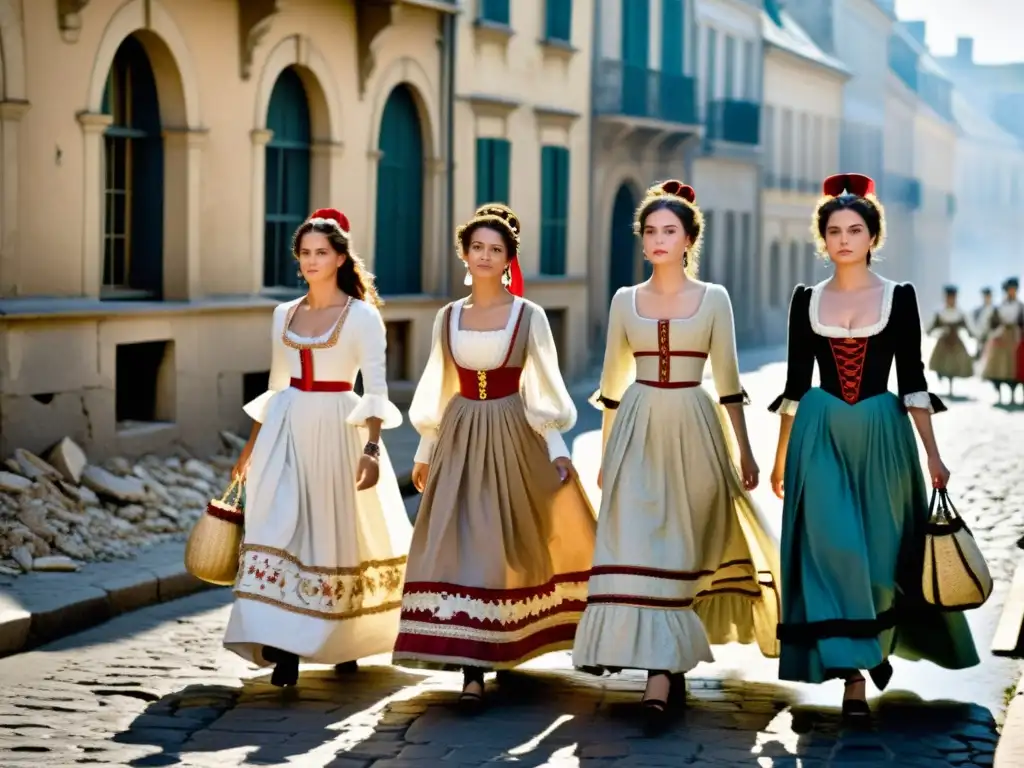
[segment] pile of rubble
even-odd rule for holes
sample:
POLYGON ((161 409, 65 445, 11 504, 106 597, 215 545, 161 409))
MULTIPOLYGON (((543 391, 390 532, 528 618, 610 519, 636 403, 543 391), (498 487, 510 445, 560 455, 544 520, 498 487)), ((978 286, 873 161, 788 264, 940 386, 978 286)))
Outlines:
POLYGON ((220 434, 229 454, 201 461, 181 451, 167 459, 148 455, 134 463, 115 457, 101 466, 89 464, 84 450, 66 437, 42 458, 20 448, 0 466, 0 575, 14 576, 33 571, 72 571, 85 562, 106 561, 131 557, 141 549, 163 541, 184 538, 212 498, 219 497, 226 488, 234 461, 245 441, 232 433, 220 434))

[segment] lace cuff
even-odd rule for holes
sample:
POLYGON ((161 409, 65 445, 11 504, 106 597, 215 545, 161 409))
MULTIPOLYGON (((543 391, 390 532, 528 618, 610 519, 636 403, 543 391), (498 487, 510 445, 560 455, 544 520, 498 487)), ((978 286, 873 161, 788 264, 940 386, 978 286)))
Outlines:
POLYGON ((403 419, 401 411, 383 395, 375 394, 366 394, 361 397, 360 401, 353 411, 347 417, 346 422, 352 426, 363 427, 368 418, 378 418, 382 420, 382 429, 391 429, 401 426, 403 419))
POLYGON ((256 422, 262 424, 265 420, 271 399, 279 392, 272 390, 267 391, 242 406, 246 414, 256 422))
POLYGON ((944 412, 947 408, 940 398, 930 392, 924 391, 905 394, 902 399, 903 406, 907 409, 915 408, 926 410, 932 414, 944 412))
POLYGON ((768 411, 782 415, 787 415, 792 416, 796 414, 799 405, 799 401, 787 399, 780 394, 769 406, 768 411))

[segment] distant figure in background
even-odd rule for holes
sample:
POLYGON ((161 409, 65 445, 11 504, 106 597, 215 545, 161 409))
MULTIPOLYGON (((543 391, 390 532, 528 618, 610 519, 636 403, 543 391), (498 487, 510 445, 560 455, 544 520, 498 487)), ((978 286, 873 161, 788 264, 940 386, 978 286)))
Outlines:
POLYGON ((1024 381, 1024 347, 1021 342, 1024 337, 1024 305, 1016 298, 1020 282, 1015 276, 1003 282, 1004 300, 991 314, 988 326, 990 330, 985 349, 982 377, 994 385, 998 393, 999 403, 1003 404, 1003 393, 1004 385, 1009 394, 1009 404, 1014 404, 1014 392, 1024 381))
POLYGON ((982 304, 972 311, 972 333, 976 340, 976 350, 974 356, 976 360, 980 359, 984 351, 986 341, 990 331, 989 327, 992 314, 994 310, 992 295, 992 288, 984 287, 981 292, 982 304))
POLYGON ((335 209, 320 209, 295 231, 292 253, 309 292, 301 298, 279 305, 273 313, 271 366, 268 391, 244 406, 255 425, 234 470, 234 477, 246 477, 245 529, 235 595, 224 641, 225 648, 261 666, 275 664, 271 683, 289 687, 298 681, 300 660, 335 665, 339 673, 354 672, 357 659, 389 651, 398 631, 401 593, 411 529, 397 481, 380 437, 381 430, 400 426, 403 416, 389 400, 385 369, 386 337, 373 278, 352 249, 348 219, 335 209), (361 372, 364 392, 361 398, 351 390, 361 372))
POLYGON ((929 360, 929 368, 941 378, 948 379, 949 395, 953 393, 953 379, 958 378, 970 378, 974 372, 973 361, 960 335, 961 329, 971 334, 971 329, 964 314, 957 305, 958 290, 956 286, 949 285, 944 288, 945 298, 945 306, 936 312, 928 332, 940 331, 940 335, 929 360))

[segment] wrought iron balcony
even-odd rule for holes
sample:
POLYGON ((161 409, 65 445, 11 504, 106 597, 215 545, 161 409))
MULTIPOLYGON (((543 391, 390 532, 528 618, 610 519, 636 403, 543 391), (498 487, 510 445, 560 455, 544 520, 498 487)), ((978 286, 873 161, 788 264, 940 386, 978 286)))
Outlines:
POLYGON ((614 60, 604 60, 599 62, 595 79, 594 110, 597 115, 617 116, 651 120, 686 125, 697 125, 699 121, 696 104, 696 83, 694 78, 683 75, 673 75, 614 60))
POLYGON ((719 141, 754 146, 760 144, 760 127, 761 105, 757 102, 726 99, 709 102, 707 107, 706 138, 710 141, 719 141))

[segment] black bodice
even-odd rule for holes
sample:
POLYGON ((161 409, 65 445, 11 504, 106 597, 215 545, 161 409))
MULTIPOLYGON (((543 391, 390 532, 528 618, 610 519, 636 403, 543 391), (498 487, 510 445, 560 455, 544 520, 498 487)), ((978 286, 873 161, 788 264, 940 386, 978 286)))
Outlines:
MULTIPOLYGON (((893 286, 892 304, 888 320, 883 328, 873 336, 854 338, 833 338, 820 335, 813 330, 810 319, 811 287, 799 284, 794 291, 790 305, 788 335, 788 363, 785 391, 768 407, 774 412, 779 411, 783 399, 798 402, 811 387, 815 361, 818 366, 821 389, 851 405, 888 391, 888 379, 895 362, 900 400, 907 395, 928 391, 921 351, 922 331, 915 289, 912 284, 905 283, 893 286)), ((929 394, 933 412, 947 410, 938 397, 929 394)))

